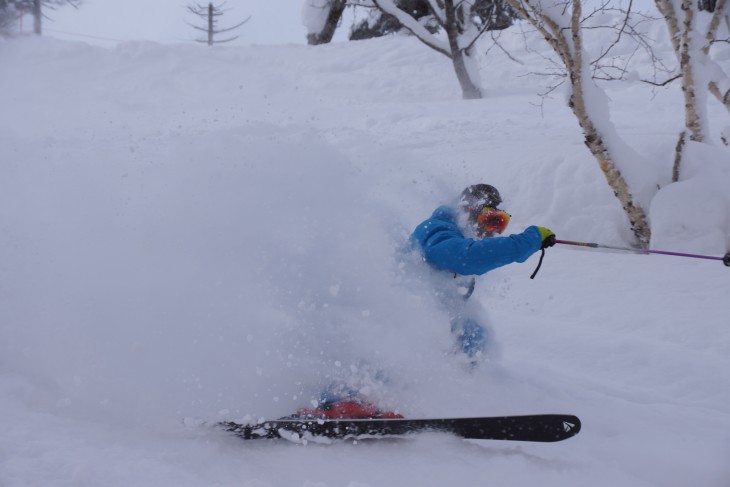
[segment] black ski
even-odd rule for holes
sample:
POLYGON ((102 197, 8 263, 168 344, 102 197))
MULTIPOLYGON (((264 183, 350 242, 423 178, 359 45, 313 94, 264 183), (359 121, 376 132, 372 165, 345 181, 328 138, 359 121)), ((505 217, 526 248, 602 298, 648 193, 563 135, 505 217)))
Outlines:
POLYGON ((222 428, 244 439, 281 438, 296 440, 321 437, 339 439, 399 436, 420 432, 446 432, 468 439, 481 439, 538 442, 552 442, 564 440, 577 434, 581 428, 581 422, 576 416, 559 414, 543 414, 539 415, 459 418, 409 419, 404 418, 390 419, 325 419, 285 418, 253 424, 244 424, 233 422, 224 422, 218 423, 222 428))

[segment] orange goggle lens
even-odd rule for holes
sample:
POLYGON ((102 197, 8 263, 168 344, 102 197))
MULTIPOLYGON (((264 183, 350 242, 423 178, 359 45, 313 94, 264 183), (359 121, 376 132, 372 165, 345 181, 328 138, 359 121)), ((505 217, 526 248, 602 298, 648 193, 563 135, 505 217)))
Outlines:
POLYGON ((510 215, 504 211, 491 208, 484 208, 477 218, 477 222, 482 229, 487 232, 500 234, 504 232, 510 220, 510 215))

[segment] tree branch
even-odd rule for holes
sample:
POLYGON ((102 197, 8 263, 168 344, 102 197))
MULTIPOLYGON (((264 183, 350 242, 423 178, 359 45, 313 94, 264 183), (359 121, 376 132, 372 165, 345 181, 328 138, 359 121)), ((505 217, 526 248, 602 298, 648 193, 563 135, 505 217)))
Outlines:
POLYGON ((705 36, 707 43, 703 49, 703 52, 708 56, 710 48, 715 39, 715 37, 722 17, 725 12, 725 8, 727 3, 726 0, 718 0, 715 6, 712 18, 708 27, 708 30, 705 36))
POLYGON ((654 86, 661 87, 665 86, 678 79, 682 77, 682 76, 681 72, 680 74, 666 80, 666 81, 659 83, 647 80, 640 80, 641 82, 649 84, 654 86))
POLYGON ((426 28, 410 15, 395 6, 392 0, 373 0, 373 3, 381 10, 393 16, 408 30, 426 45, 451 59, 452 55, 448 45, 444 43, 429 32, 426 28))
POLYGON ((240 23, 228 28, 222 29, 215 31, 216 35, 218 33, 228 32, 232 30, 236 29, 247 23, 251 18, 251 16, 250 16, 240 23))

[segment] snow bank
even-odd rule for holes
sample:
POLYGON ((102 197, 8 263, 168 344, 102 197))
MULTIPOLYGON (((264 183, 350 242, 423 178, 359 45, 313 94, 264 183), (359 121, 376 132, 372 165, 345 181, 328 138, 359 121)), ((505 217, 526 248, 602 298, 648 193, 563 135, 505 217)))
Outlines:
MULTIPOLYGON (((718 263, 654 256, 594 253, 559 246, 549 250, 538 278, 529 280, 537 258, 496 271, 480 281, 473 297, 488 307, 503 354, 470 375, 454 360, 446 317, 402 274, 399 252, 410 230, 438 205, 452 200, 467 183, 490 182, 502 191, 514 232, 534 223, 550 227, 562 238, 625 245, 631 238, 624 215, 585 148, 575 120, 561 100, 536 98, 535 77, 515 77, 523 68, 497 56, 481 73, 492 94, 482 101, 463 102, 447 60, 407 37, 317 47, 299 46, 222 49, 131 43, 112 50, 32 39, 0 43, 0 53, 15 75, 0 77, 0 381, 0 485, 331 485, 478 484, 490 481, 516 485, 726 485, 730 419, 727 414, 730 346, 726 269, 718 263), (279 443, 244 444, 203 429, 184 429, 182 419, 277 417, 309 403, 333 378, 348 381, 383 404, 413 416, 571 412, 584 419, 580 436, 556 445, 469 443, 438 435, 409 441, 298 447, 279 443)), ((672 221, 686 221, 691 247, 717 252, 726 166, 718 151, 693 148, 682 183, 659 190, 651 216, 671 247, 687 241, 673 233, 672 221)), ((616 129, 642 156, 669 169, 677 124, 677 88, 652 94, 639 84, 609 89, 616 129)), ((714 107, 713 121, 727 115, 714 107)))
POLYGON ((652 201, 651 212, 652 231, 656 233, 652 240, 652 246, 659 249, 666 248, 705 253, 714 256, 721 255, 730 244, 730 194, 727 184, 730 179, 730 158, 725 150, 703 144, 689 143, 685 149, 679 182, 665 186, 652 201))

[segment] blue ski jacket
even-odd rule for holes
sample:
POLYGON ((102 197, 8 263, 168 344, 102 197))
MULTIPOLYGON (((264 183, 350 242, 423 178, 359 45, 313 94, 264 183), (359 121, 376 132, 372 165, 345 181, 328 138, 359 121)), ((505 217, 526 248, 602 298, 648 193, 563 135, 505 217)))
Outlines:
POLYGON ((502 266, 516 262, 523 262, 542 247, 542 238, 536 226, 530 226, 524 232, 504 237, 494 237, 482 239, 474 239, 465 237, 458 224, 456 210, 445 206, 438 207, 430 218, 419 224, 410 237, 411 243, 420 249, 426 262, 435 268, 456 273, 460 275, 481 275, 502 266))

